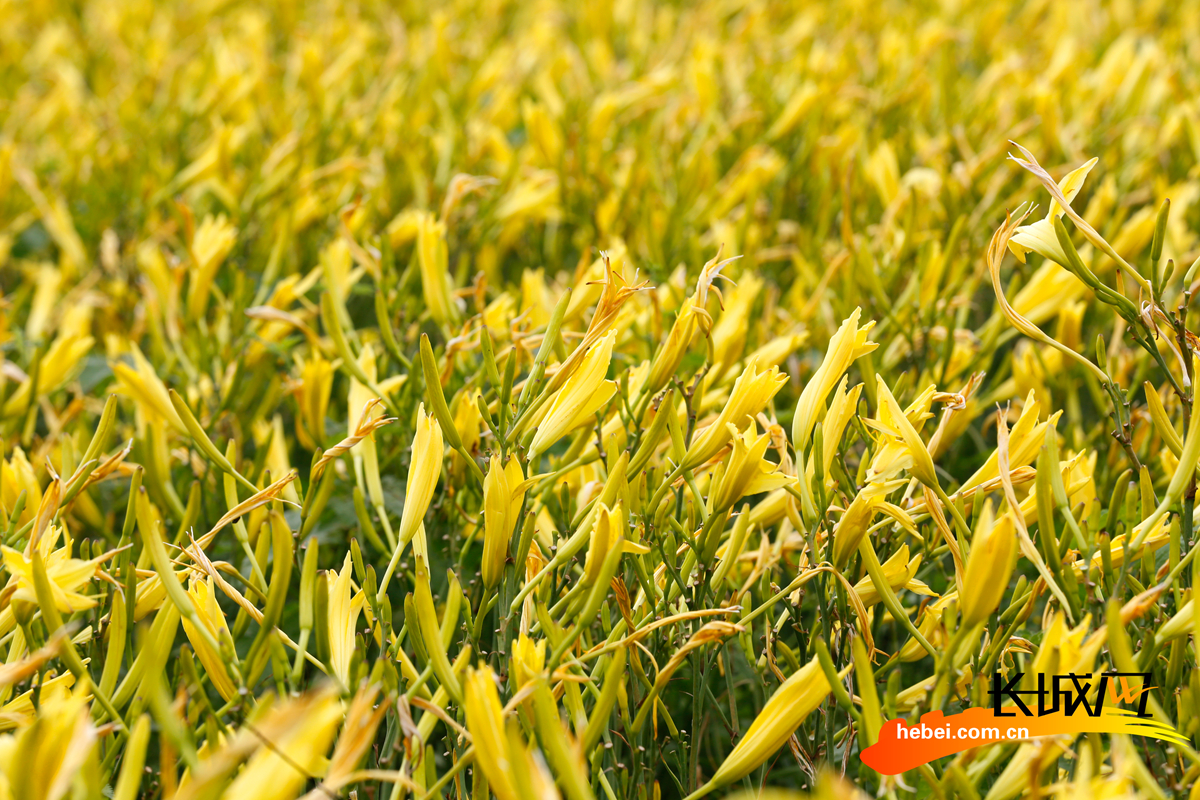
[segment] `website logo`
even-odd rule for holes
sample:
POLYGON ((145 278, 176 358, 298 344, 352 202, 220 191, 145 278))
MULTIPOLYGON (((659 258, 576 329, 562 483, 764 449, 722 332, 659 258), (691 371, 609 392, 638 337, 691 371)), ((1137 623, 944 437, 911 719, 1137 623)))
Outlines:
POLYGON ((1181 743, 1188 741, 1172 727, 1147 714, 1151 673, 1106 672, 1096 677, 1089 674, 1037 675, 1036 688, 1020 689, 1026 673, 1014 673, 1009 679, 995 672, 990 690, 991 708, 972 708, 949 716, 938 710, 922 715, 920 722, 909 725, 898 719, 884 722, 878 741, 861 752, 862 761, 880 774, 893 775, 914 769, 931 761, 975 747, 996 742, 1029 740, 1049 735, 1092 733, 1122 733, 1181 743))

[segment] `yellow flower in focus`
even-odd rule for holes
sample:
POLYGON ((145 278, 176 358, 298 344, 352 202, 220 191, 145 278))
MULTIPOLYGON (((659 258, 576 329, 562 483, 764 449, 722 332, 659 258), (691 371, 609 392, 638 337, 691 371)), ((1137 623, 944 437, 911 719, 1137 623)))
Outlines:
POLYGON ((355 649, 355 634, 358 618, 365 601, 362 591, 353 594, 352 579, 352 555, 347 551, 341 571, 329 570, 324 577, 328 583, 328 636, 331 668, 343 686, 350 687, 350 665, 355 649))
MULTIPOLYGON (((1055 199, 1051 199, 1049 210, 1045 218, 1029 225, 1020 226, 1010 240, 1008 246, 1018 260, 1025 264, 1028 252, 1034 252, 1063 266, 1067 265, 1067 257, 1058 241, 1053 224, 1054 219, 1063 215, 1065 211, 1055 199)), ((1094 157, 1059 181, 1058 185, 1069 204, 1080 191, 1084 181, 1099 159, 1094 157)))
POLYGON ((963 625, 970 626, 987 620, 999 605, 1016 562, 1017 550, 1017 540, 1012 521, 1006 514, 1000 521, 995 521, 991 504, 986 502, 977 523, 967 560, 963 580, 963 596, 960 603, 963 625))
POLYGON ((427 415, 422 402, 418 408, 406 489, 405 499, 398 536, 402 547, 410 541, 417 532, 430 503, 442 469, 444 442, 440 425, 435 418, 427 415))
MULTIPOLYGON (((881 433, 881 445, 868 471, 868 480, 875 481, 892 477, 905 469, 924 484, 932 487, 937 485, 936 471, 930 454, 913 423, 900 407, 881 376, 877 376, 877 388, 879 403, 877 418, 867 423, 881 433)), ((910 409, 920 419, 928 414, 928 404, 933 395, 928 389, 918 400, 918 404, 910 409)))
POLYGON ((623 510, 619 501, 611 510, 601 501, 597 506, 597 512, 593 526, 583 572, 580 582, 585 586, 593 585, 601 573, 604 562, 610 550, 624 534, 625 526, 623 510))
POLYGON ((782 747, 795 730, 804 720, 830 694, 831 688, 818 661, 815 657, 785 681, 774 693, 709 782, 710 787, 721 787, 734 782, 749 774, 782 747))
POLYGON ((719 276, 721 270, 741 256, 721 260, 719 249, 717 255, 705 264, 700 273, 695 292, 684 301, 666 340, 655 356, 643 392, 653 394, 662 389, 676 372, 692 343, 697 325, 709 336, 714 322, 706 309, 709 290, 719 293, 712 285, 719 276))
MULTIPOLYGON (((1019 417, 1009 433, 1009 465, 1011 470, 1030 464, 1036 456, 1044 441, 1046 426, 1055 426, 1062 412, 1057 410, 1044 422, 1039 421, 1041 405, 1036 399, 1036 394, 1031 390, 1026 397, 1019 417)), ((999 476, 999 454, 994 451, 987 460, 960 488, 960 492, 980 485, 999 476)))
POLYGON ((835 567, 841 568, 858 549, 887 493, 896 487, 891 483, 878 482, 869 484, 856 495, 854 499, 846 509, 833 532, 833 542, 830 558, 835 567))
MULTIPOLYGON (((923 557, 919 554, 910 560, 908 544, 902 544, 895 554, 882 564, 882 570, 889 586, 895 591, 906 590, 919 595, 930 596, 935 595, 924 582, 915 578, 923 557)), ((871 606, 881 601, 882 595, 869 574, 855 585, 854 589, 864 606, 871 606)))
POLYGON ((535 641, 522 632, 518 640, 512 643, 513 665, 511 681, 513 687, 516 692, 539 677, 545 668, 545 657, 546 643, 544 639, 535 641))
POLYGON ((867 339, 874 325, 874 320, 859 328, 858 322, 862 310, 857 309, 844 321, 829 342, 825 357, 821 365, 808 381, 798 400, 792 427, 792 444, 798 453, 807 447, 814 426, 825 412, 825 400, 831 390, 836 386, 852 363, 858 358, 875 350, 879 346, 867 339))
POLYGON ((489 787, 499 800, 521 800, 513 784, 513 765, 510 756, 503 716, 503 710, 496 687, 493 673, 489 667, 482 666, 478 669, 468 668, 464 683, 466 726, 471 735, 474 745, 477 762, 487 778, 489 787))
MULTIPOLYGON (((831 472, 833 461, 837 454, 843 434, 850 420, 855 417, 859 399, 864 385, 860 383, 847 391, 848 377, 844 377, 835 391, 824 420, 822 437, 823 443, 821 457, 826 488, 831 489, 835 482, 831 472)), ((816 460, 810 457, 806 465, 806 479, 811 483, 815 474, 816 460)))
POLYGON ((605 406, 616 392, 616 383, 606 378, 616 337, 616 332, 609 332, 599 339, 587 352, 573 373, 556 393, 547 412, 537 425, 535 433, 529 447, 530 461, 534 462, 537 455, 545 452, 562 437, 592 419, 599 409, 605 406))
POLYGON ((764 457, 770 444, 769 434, 758 435, 755 423, 752 419, 745 432, 740 434, 729 424, 733 445, 731 456, 722 461, 714 480, 715 489, 711 495, 713 510, 718 513, 730 508, 743 497, 774 490, 795 482, 794 478, 779 471, 777 464, 767 461, 764 457))
POLYGON ((482 564, 482 579, 486 588, 492 589, 500 582, 509 552, 510 539, 524 499, 525 491, 524 476, 517 458, 511 458, 506 466, 500 467, 500 456, 493 456, 484 483, 484 542, 482 564))
MULTIPOLYGON (((111 552, 87 561, 70 557, 71 549, 69 543, 56 550, 50 551, 50 544, 57 540, 62 530, 53 528, 43 536, 39 546, 45 560, 45 565, 56 607, 61 613, 68 614, 94 607, 97 603, 97 599, 79 592, 94 576, 98 565, 112 556, 111 552)), ((6 595, 12 589, 11 600, 22 600, 32 604, 37 604, 34 582, 32 561, 24 553, 5 546, 0 546, 4 565, 11 577, 5 591, 6 595)))
MULTIPOLYGON (((945 628, 941 623, 943 613, 950 603, 959 599, 956 591, 951 591, 934 603, 926 606, 917 627, 924 637, 936 648, 941 648, 947 645, 945 633, 945 628)), ((899 658, 903 662, 919 661, 929 655, 922 645, 914 638, 910 638, 900 650, 899 658)))
MULTIPOLYGON (((214 687, 225 701, 233 700, 237 693, 237 688, 229 676, 224 663, 224 656, 219 652, 214 652, 205 637, 201 636, 190 620, 184 617, 182 623, 186 635, 214 687)), ((191 579, 188 591, 200 620, 214 641, 232 640, 224 613, 218 605, 211 575, 205 580, 191 579)))
POLYGON ((683 459, 682 469, 692 469, 708 462, 722 450, 731 437, 730 426, 735 430, 741 429, 749 420, 766 406, 787 380, 787 376, 780 373, 776 366, 760 372, 754 364, 749 364, 735 383, 728 400, 716 419, 694 438, 683 459))

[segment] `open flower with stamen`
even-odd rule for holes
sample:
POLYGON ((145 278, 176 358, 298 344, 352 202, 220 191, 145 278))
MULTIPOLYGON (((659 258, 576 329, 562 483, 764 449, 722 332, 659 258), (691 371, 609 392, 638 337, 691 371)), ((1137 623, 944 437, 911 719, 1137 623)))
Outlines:
POLYGON ((732 451, 728 458, 723 460, 714 479, 714 488, 710 495, 713 510, 719 513, 732 507, 743 497, 771 491, 794 483, 796 479, 779 470, 778 465, 763 458, 771 442, 768 434, 758 435, 755 423, 752 419, 744 433, 739 434, 733 426, 729 425, 732 441, 732 451))
MULTIPOLYGON (((55 526, 49 529, 39 542, 56 607, 60 612, 68 614, 94 607, 98 601, 96 597, 83 594, 79 591, 96 575, 97 567, 117 552, 111 551, 90 560, 71 558, 71 544, 64 544, 61 548, 52 549, 62 534, 62 529, 55 526)), ((34 584, 33 565, 30 555, 6 546, 0 546, 3 558, 4 567, 11 576, 7 585, 0 596, 35 604, 37 600, 34 584)))
POLYGON ((910 407, 909 412, 902 411, 882 377, 877 375, 877 391, 879 399, 879 410, 875 420, 863 420, 881 434, 879 447, 866 476, 869 481, 885 480, 894 476, 905 469, 926 485, 932 487, 937 485, 936 471, 929 451, 913 423, 907 415, 911 412, 920 420, 929 417, 928 404, 933 399, 929 389, 919 397, 917 403, 910 407))

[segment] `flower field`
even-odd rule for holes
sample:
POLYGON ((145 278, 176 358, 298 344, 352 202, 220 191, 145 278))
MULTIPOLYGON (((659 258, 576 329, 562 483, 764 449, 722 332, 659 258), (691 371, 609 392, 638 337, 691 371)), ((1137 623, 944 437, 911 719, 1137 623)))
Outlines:
POLYGON ((1200 276, 1200 5, 1192 2, 779 2, 772 0, 385 3, 378 0, 0 0, 0 799, 696 800, 707 798, 1200 798, 1200 618, 1197 614, 1200 318, 1189 305, 1200 276), (904 726, 996 706, 1005 685, 1043 713, 1037 690, 1062 675, 1089 709, 1104 702, 1109 673, 1138 677, 1128 723, 1092 726, 1076 705, 1072 731, 982 743, 880 772, 867 764, 904 726))

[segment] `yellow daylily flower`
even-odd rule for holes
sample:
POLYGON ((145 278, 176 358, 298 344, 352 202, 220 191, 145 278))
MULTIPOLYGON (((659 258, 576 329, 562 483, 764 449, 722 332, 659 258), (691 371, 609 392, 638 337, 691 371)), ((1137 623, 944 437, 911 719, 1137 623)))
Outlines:
POLYGON ((718 466, 718 473, 714 478, 714 489, 710 495, 713 510, 718 513, 730 508, 743 497, 774 490, 795 482, 795 478, 778 471, 778 465, 763 458, 770 444, 769 434, 757 435, 756 424, 752 421, 742 434, 738 434, 735 428, 729 425, 733 445, 732 454, 718 466))
POLYGON ((526 487, 522 470, 517 458, 511 458, 506 466, 500 467, 500 456, 493 456, 484 483, 484 549, 482 561, 482 577, 485 587, 492 589, 499 583, 509 551, 510 539, 524 500, 526 487))
POLYGON ((849 318, 844 321, 829 342, 826 353, 821 365, 806 384, 797 403, 792 430, 792 445, 799 452, 806 448, 815 425, 825 413, 825 400, 831 390, 836 386, 852 363, 858 358, 875 350, 879 346, 867 338, 875 324, 873 320, 860 328, 858 324, 862 309, 856 308, 849 318))
POLYGON ((270 715, 288 713, 284 708, 273 709, 260 727, 281 727, 278 733, 269 746, 260 747, 221 795, 222 800, 234 800, 253 797, 257 800, 291 800, 299 794, 309 780, 308 776, 323 774, 325 757, 343 720, 343 709, 335 689, 328 688, 296 701, 303 704, 303 713, 296 715, 301 724, 271 726, 270 715))
MULTIPOLYGON (((1067 257, 1058 241, 1053 225, 1053 220, 1066 212, 1055 199, 1051 199, 1049 210, 1045 218, 1029 225, 1020 226, 1009 242, 1009 248, 1020 262, 1025 263, 1028 252, 1034 252, 1063 266, 1067 265, 1067 257)), ((1074 200, 1087 176, 1099 160, 1094 157, 1067 175, 1057 184, 1068 203, 1074 200)))
POLYGON ((305 449, 313 450, 324 445, 325 423, 335 371, 335 366, 318 353, 313 352, 308 358, 299 360, 300 378, 293 390, 297 400, 298 412, 296 418, 296 435, 305 449))
POLYGON ((186 434, 187 430, 182 420, 171 402, 167 388, 136 344, 131 343, 130 354, 134 363, 133 367, 118 361, 110 362, 110 366, 117 380, 122 393, 132 398, 151 424, 160 421, 168 424, 181 434, 186 434))
MULTIPOLYGON (((237 694, 237 688, 225 669, 225 657, 211 648, 208 639, 201 635, 189 619, 183 618, 182 623, 186 635, 214 687, 225 701, 232 700, 237 694)), ((207 630, 212 641, 232 640, 224 613, 217 603, 212 577, 208 576, 205 580, 192 579, 187 590, 201 622, 207 630)))
POLYGON ((963 625, 971 626, 984 621, 997 609, 1006 589, 1017 558, 1017 538, 1011 519, 1007 514, 999 521, 995 521, 990 502, 985 504, 976 525, 971 547, 967 558, 963 580, 963 596, 960 603, 963 625))
MULTIPOLYGON (((919 554, 910 560, 908 544, 902 544, 890 558, 882 564, 882 570, 889 586, 895 591, 906 590, 923 596, 935 596, 934 592, 922 581, 915 578, 923 557, 919 554)), ((855 585, 854 589, 864 606, 870 606, 882 601, 882 595, 870 576, 866 576, 855 585)))
POLYGON ((426 415, 423 402, 418 408, 415 433, 411 449, 411 458, 406 487, 405 501, 398 534, 402 549, 415 535, 431 502, 434 490, 441 473, 444 443, 440 425, 434 417, 426 415))
POLYGON ((508 739, 506 735, 502 708, 491 669, 485 665, 477 669, 468 667, 464 683, 466 726, 471 735, 475 747, 476 761, 487 777, 489 789, 500 800, 520 800, 520 796, 513 783, 513 763, 510 755, 508 739))
POLYGON ((692 469, 708 462, 722 450, 731 437, 730 426, 735 430, 739 430, 756 414, 766 406, 787 380, 786 375, 781 374, 776 366, 760 371, 755 364, 749 364, 735 383, 728 400, 716 419, 694 438, 685 455, 681 466, 685 469, 692 469))
POLYGON ((814 658, 785 681, 774 693, 709 782, 712 787, 725 786, 749 774, 783 746, 798 726, 830 694, 831 688, 818 661, 814 658))
POLYGON ((928 415, 928 407, 932 397, 931 389, 927 389, 907 412, 901 410, 897 402, 881 376, 877 376, 877 390, 880 403, 876 419, 871 421, 863 420, 881 433, 881 445, 868 471, 868 481, 887 480, 905 469, 927 486, 937 486, 936 472, 930 453, 908 414, 912 411, 919 421, 928 415))
POLYGON ((605 379, 609 366, 617 332, 612 331, 600 338, 587 352, 573 373, 556 393, 547 412, 537 425, 535 434, 529 446, 530 462, 534 461, 537 455, 543 453, 562 437, 592 419, 598 410, 606 405, 615 393, 617 388, 615 382, 605 379))
POLYGON ((328 635, 331 669, 343 686, 350 687, 350 663, 355 650, 355 635, 358 618, 365 601, 362 591, 353 594, 352 579, 352 555, 347 551, 341 570, 329 570, 325 575, 328 585, 328 635))
POLYGON ((187 298, 187 311, 190 318, 194 319, 203 315, 211 293, 211 287, 217 272, 236 242, 238 231, 223 214, 216 217, 207 215, 196 230, 190 247, 192 260, 187 298))
POLYGON ((18 519, 18 524, 23 525, 34 518, 42 499, 42 492, 34 470, 21 447, 14 447, 12 454, 7 460, 0 458, 0 504, 3 508, 5 517, 9 516, 23 490, 26 494, 24 509, 18 519))
MULTIPOLYGON (((57 550, 43 552, 46 570, 57 609, 63 613, 72 613, 94 607, 98 599, 78 592, 94 577, 98 565, 112 556, 111 552, 87 561, 70 557, 70 545, 65 545, 57 550)), ((5 546, 0 546, 5 567, 12 577, 5 591, 13 590, 11 599, 37 604, 33 573, 33 563, 26 554, 5 546)), ((58 537, 48 532, 42 539, 52 541, 58 537)))

